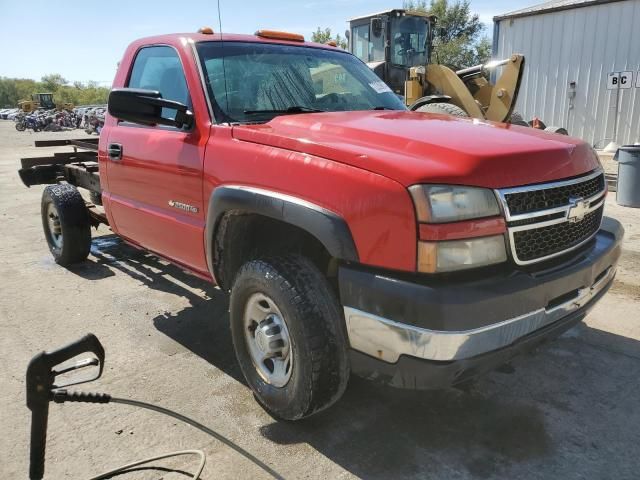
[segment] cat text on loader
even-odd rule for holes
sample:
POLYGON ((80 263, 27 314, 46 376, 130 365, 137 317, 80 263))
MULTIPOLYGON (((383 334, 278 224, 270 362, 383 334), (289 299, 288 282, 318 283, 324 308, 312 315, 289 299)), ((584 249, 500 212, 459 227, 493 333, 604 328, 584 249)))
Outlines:
MULTIPOLYGON (((349 39, 349 50, 367 64, 396 94, 404 96, 404 101, 410 110, 447 114, 501 122, 508 122, 524 126, 545 129, 546 125, 536 118, 527 123, 519 114, 514 111, 525 63, 524 55, 513 54, 508 58, 455 71, 447 66, 430 62, 434 33, 436 29, 436 17, 425 13, 400 9, 387 11, 350 19, 350 29, 346 32, 349 39), (502 71, 494 85, 488 79, 488 75, 499 67, 502 71)), ((556 127, 548 127, 554 132, 566 134, 566 130, 556 127)))

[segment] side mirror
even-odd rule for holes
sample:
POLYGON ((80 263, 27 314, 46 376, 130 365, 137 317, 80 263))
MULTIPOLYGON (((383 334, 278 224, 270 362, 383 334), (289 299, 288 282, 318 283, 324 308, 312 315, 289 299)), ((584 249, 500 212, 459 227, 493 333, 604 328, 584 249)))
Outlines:
POLYGON ((160 91, 128 88, 112 89, 109 95, 108 102, 108 108, 109 114, 120 120, 147 125, 157 125, 155 124, 174 126, 178 128, 189 127, 193 126, 193 114, 186 105, 179 102, 163 99, 160 91), (176 114, 174 118, 163 117, 162 113, 164 108, 176 110, 176 114))
POLYGON ((377 38, 381 36, 382 32, 383 26, 382 18, 378 17, 375 17, 371 19, 371 30, 372 36, 377 38))

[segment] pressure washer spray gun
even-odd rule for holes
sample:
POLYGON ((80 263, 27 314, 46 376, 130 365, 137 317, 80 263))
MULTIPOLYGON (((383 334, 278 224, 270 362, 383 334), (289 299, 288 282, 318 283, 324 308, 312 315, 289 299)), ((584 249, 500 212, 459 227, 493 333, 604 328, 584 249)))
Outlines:
MULTIPOLYGON (((253 455, 220 434, 197 422, 180 414, 156 405, 129 399, 113 397, 105 393, 69 392, 68 387, 97 380, 102 375, 105 359, 105 350, 95 335, 89 334, 78 340, 54 351, 38 353, 29 363, 26 376, 26 403, 32 414, 29 476, 30 480, 41 480, 44 475, 49 403, 81 402, 86 403, 118 403, 152 410, 180 420, 212 436, 237 452, 275 478, 282 479, 280 475, 253 455), (79 374, 78 378, 68 378, 79 374)), ((108 478, 144 464, 175 456, 196 455, 200 457, 200 463, 192 478, 198 479, 204 468, 206 458, 202 450, 183 450, 153 457, 131 463, 92 478, 91 480, 97 480, 108 478)))
MULTIPOLYGON (((75 342, 51 352, 42 352, 34 357, 28 365, 26 380, 27 392, 26 391, 27 406, 31 411, 31 438, 29 478, 33 480, 42 479, 44 475, 45 455, 49 407, 50 400, 58 401, 67 395, 65 388, 70 386, 88 382, 95 380, 101 376, 103 370, 105 355, 104 349, 95 335, 89 334, 75 342), (92 366, 98 366, 97 373, 66 384, 56 385, 56 378, 63 375, 92 366), (65 367, 63 364, 83 354, 90 354, 90 357, 83 359, 65 367), (57 393, 59 400, 54 400, 57 393)), ((96 401, 103 400, 96 396, 96 401)), ((107 399, 98 403, 106 403, 107 399)))

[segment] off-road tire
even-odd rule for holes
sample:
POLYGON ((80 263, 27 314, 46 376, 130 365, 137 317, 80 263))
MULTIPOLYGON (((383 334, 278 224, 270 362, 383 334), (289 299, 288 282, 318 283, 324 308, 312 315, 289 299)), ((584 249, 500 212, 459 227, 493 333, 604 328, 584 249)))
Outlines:
POLYGON ((41 204, 41 213, 45 238, 56 263, 65 266, 84 261, 89 254, 91 243, 91 237, 89 216, 83 198, 75 186, 64 184, 47 186, 43 192, 41 204), (50 203, 55 207, 59 220, 62 238, 61 246, 55 245, 49 224, 48 214, 50 203))
POLYGON ((242 371, 258 402, 275 418, 291 421, 307 417, 332 405, 342 396, 347 385, 350 372, 346 334, 343 316, 336 297, 327 280, 310 260, 298 254, 249 261, 243 265, 236 276, 231 293, 230 306, 231 332, 236 355, 242 371), (292 374, 284 387, 275 387, 262 379, 253 363, 249 352, 245 333, 244 313, 249 297, 256 293, 263 293, 273 300, 282 313, 289 332, 293 355, 292 374))
POLYGON ((21 132, 24 131, 25 131, 26 127, 24 122, 20 121, 18 122, 16 122, 15 126, 16 130, 21 132))
POLYGON ((462 109, 456 105, 448 103, 440 102, 432 103, 421 106, 416 111, 420 112, 424 112, 438 114, 447 114, 452 116, 461 117, 468 117, 469 115, 462 109))

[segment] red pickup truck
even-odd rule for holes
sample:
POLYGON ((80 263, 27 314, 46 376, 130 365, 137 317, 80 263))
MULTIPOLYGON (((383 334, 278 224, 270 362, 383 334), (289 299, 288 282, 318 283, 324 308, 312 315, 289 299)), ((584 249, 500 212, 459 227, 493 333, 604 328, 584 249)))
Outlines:
POLYGON ((351 372, 395 386, 417 389, 446 387, 465 381, 562 332, 579 322, 610 286, 615 275, 623 230, 617 221, 602 216, 607 190, 602 167, 592 147, 579 140, 511 125, 407 111, 401 100, 356 57, 333 46, 308 43, 296 35, 263 30, 252 35, 216 35, 206 31, 195 34, 173 34, 137 40, 126 50, 113 84, 105 125, 97 144, 87 140, 36 142, 44 146, 68 143, 75 151, 46 158, 23 159, 20 175, 25 185, 46 184, 42 201, 43 229, 52 254, 61 266, 81 261, 90 253, 90 225, 106 224, 120 237, 230 291, 230 322, 237 359, 258 401, 274 416, 297 420, 330 406, 341 397, 351 372), (91 201, 83 199, 78 188, 91 191, 91 201))

